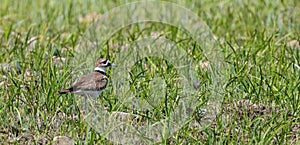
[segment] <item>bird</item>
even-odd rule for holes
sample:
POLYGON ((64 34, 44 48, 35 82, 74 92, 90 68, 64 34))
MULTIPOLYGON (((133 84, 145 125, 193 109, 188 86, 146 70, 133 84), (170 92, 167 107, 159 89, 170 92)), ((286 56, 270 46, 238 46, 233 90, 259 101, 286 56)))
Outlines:
POLYGON ((108 59, 104 58, 101 58, 96 61, 96 66, 93 72, 90 73, 81 77, 79 80, 70 87, 67 89, 62 90, 58 91, 60 95, 61 94, 74 94, 82 96, 86 99, 86 97, 92 97, 95 99, 99 96, 106 87, 108 83, 108 76, 106 73, 106 69, 109 67, 113 67, 117 66, 115 64, 110 62, 108 59))

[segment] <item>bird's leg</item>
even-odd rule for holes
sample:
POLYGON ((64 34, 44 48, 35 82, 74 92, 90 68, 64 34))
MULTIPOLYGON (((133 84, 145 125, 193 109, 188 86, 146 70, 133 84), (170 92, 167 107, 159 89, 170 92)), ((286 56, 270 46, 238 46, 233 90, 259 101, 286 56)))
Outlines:
POLYGON ((87 97, 88 96, 84 95, 84 101, 85 109, 86 113, 88 111, 87 108, 88 110, 87 103, 87 97))
POLYGON ((94 105, 96 105, 97 101, 97 97, 94 97, 94 105))

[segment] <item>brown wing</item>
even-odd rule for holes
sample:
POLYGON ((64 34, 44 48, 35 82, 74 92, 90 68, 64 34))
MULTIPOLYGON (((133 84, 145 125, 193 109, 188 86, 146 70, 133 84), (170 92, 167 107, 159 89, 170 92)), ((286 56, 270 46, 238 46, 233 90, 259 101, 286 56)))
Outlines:
POLYGON ((93 72, 89 74, 84 76, 79 80, 71 87, 72 89, 72 91, 81 90, 101 90, 105 88, 107 84, 108 80, 107 76, 103 75, 104 74, 99 74, 99 72, 93 72))

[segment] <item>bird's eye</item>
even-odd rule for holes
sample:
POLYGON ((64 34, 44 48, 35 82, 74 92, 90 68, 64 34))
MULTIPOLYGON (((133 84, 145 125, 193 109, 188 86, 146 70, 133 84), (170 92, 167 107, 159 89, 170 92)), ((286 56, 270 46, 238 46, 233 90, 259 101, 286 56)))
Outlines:
POLYGON ((105 64, 107 63, 107 60, 104 60, 100 63, 105 64))

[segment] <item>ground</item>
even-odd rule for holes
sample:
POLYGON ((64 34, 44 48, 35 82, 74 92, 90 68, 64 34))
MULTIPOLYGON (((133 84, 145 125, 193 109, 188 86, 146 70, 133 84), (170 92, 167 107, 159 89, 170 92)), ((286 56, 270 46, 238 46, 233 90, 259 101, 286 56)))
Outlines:
MULTIPOLYGON (((220 110, 216 117, 207 128, 201 129, 196 125, 186 125, 179 129, 166 139, 158 142, 162 144, 278 144, 298 144, 300 139, 300 20, 300 2, 296 0, 250 1, 229 0, 225 1, 196 0, 184 1, 169 1, 175 3, 189 10, 201 19, 208 26, 222 51, 226 68, 223 72, 224 89, 220 110)), ((104 17, 105 12, 132 1, 96 1, 92 0, 84 1, 76 0, 54 1, 45 0, 19 1, 1 0, 0 11, 0 135, 0 144, 33 144, 37 143, 46 144, 56 143, 59 138, 69 143, 113 144, 107 137, 91 127, 83 118, 84 111, 76 105, 77 96, 73 95, 61 96, 57 93, 60 89, 64 89, 72 84, 76 77, 88 73, 93 68, 94 62, 90 61, 91 67, 82 70, 82 63, 93 57, 82 56, 82 38, 86 38, 86 33, 96 21, 104 17), (81 65, 76 67, 74 62, 81 65)), ((112 36, 101 35, 108 38, 97 52, 95 57, 105 57, 117 62, 119 52, 126 48, 127 44, 148 37, 162 37, 175 42, 178 47, 182 47, 197 64, 199 82, 191 82, 194 86, 201 101, 206 100, 211 91, 209 87, 214 79, 211 74, 217 70, 210 70, 214 65, 209 57, 205 57, 205 51, 188 32, 175 26, 156 22, 141 22, 118 29, 112 36)), ((128 82, 133 95, 138 98, 147 98, 153 93, 149 90, 153 76, 157 74, 166 80, 167 91, 171 97, 176 97, 176 93, 181 91, 172 86, 177 86, 177 74, 167 62, 152 57, 141 60, 132 68, 128 82)), ((115 94, 113 77, 112 81, 101 95, 102 103, 110 111, 137 113, 134 109, 120 105, 119 95, 115 94)), ((176 106, 176 99, 167 103, 155 102, 161 104, 149 110, 139 112, 154 120, 168 113, 169 109, 176 106)), ((110 69, 107 73, 113 76, 114 70, 110 69)), ((201 116, 196 120, 201 122, 201 116)))

